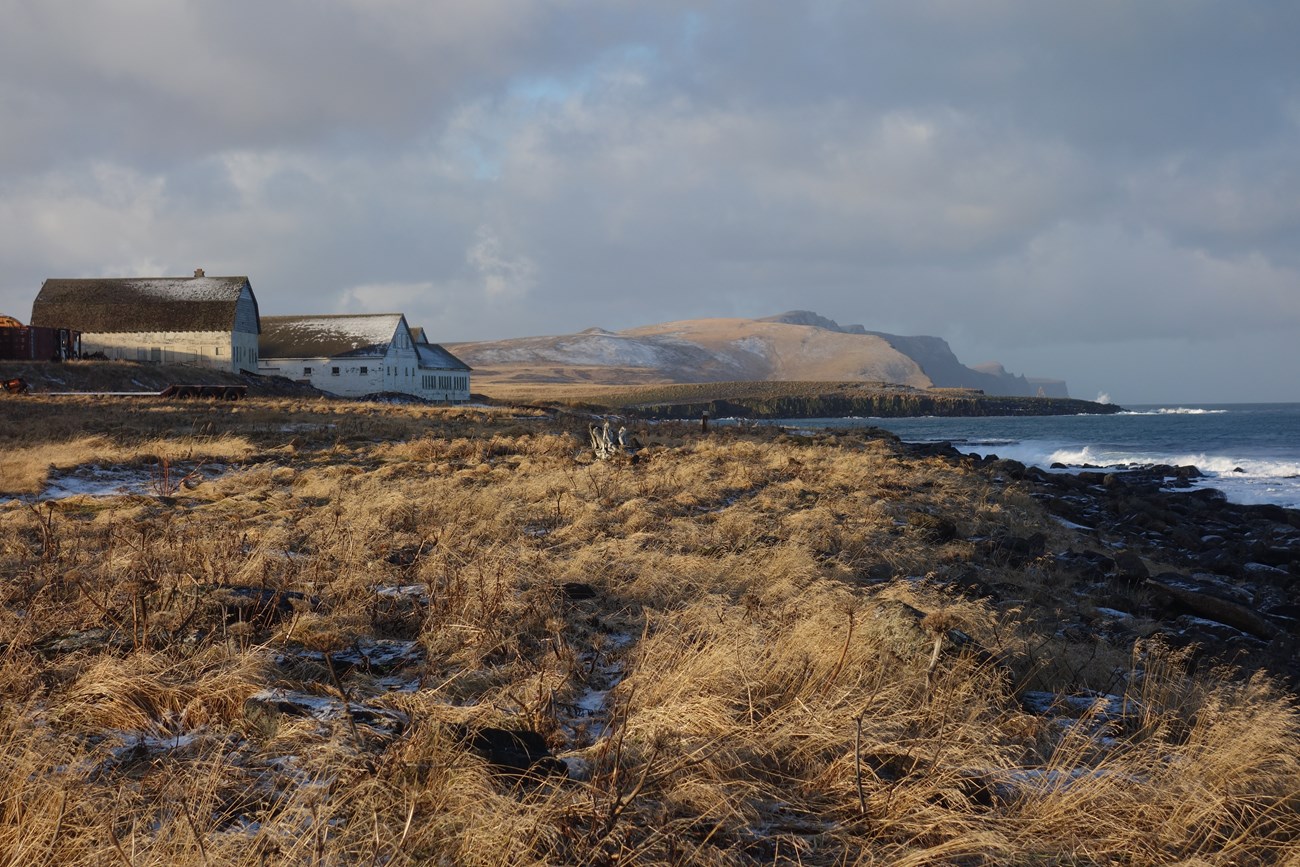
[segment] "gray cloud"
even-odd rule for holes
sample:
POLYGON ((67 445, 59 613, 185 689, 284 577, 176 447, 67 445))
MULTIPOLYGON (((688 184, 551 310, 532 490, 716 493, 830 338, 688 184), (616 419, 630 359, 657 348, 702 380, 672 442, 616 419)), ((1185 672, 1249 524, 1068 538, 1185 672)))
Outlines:
POLYGON ((1191 0, 1061 5, 1019 0, 878 2, 499 0, 469 4, 401 0, 196 4, 0 0, 0 263, 0 310, 24 316, 43 277, 129 273, 249 273, 265 312, 400 308, 442 340, 502 337, 710 315, 765 315, 798 306, 884 330, 945 335, 972 362, 994 356, 1025 373, 1068 376, 1077 393, 1131 361, 1125 385, 1097 382, 1118 400, 1159 400, 1213 346, 1233 375, 1204 378, 1203 399, 1231 399, 1235 383, 1264 377, 1276 399, 1300 399, 1289 372, 1269 372, 1300 339, 1300 68, 1289 38, 1300 29, 1300 8, 1191 0))

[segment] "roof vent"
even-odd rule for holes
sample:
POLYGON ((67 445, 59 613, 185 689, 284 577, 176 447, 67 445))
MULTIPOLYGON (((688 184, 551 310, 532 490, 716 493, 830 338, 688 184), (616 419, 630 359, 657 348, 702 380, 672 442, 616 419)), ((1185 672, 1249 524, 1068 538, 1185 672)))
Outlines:
POLYGON ((204 269, 200 268, 196 268, 194 272, 194 278, 201 278, 205 276, 204 269))

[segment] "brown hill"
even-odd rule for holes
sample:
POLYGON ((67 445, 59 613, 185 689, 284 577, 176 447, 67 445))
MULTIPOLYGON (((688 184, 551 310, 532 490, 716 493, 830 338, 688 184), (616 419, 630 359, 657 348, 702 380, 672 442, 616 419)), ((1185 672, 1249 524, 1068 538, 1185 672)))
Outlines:
MULTIPOLYGON (((932 386, 978 388, 992 394, 1024 396, 1036 394, 1038 386, 1019 376, 975 370, 961 364, 943 339, 931 337, 901 337, 865 330, 861 325, 843 326, 809 311, 796 311, 765 319, 719 318, 676 321, 613 332, 594 328, 575 334, 455 344, 448 347, 475 369, 475 389, 496 395, 519 394, 578 384, 589 387, 732 381, 863 381, 893 383, 921 388, 932 386)), ((1060 384, 1051 396, 1065 396, 1064 382, 1060 384)))

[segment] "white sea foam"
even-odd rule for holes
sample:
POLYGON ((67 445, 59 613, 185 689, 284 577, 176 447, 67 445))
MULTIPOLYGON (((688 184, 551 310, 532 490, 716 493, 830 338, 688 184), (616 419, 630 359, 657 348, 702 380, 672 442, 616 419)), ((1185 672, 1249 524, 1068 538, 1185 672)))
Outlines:
POLYGON ((1140 411, 1130 410, 1122 411, 1117 415, 1127 416, 1186 415, 1213 415, 1226 414, 1230 410, 1222 409, 1214 409, 1190 407, 1163 407, 1158 409, 1140 411))
POLYGON ((1289 459, 1274 460, 1199 453, 1167 453, 1109 450, 1093 445, 1077 446, 1037 441, 1024 441, 991 447, 979 442, 953 443, 960 452, 982 455, 994 454, 1046 469, 1057 463, 1075 469, 1082 467, 1122 468, 1154 465, 1195 466, 1205 475, 1197 484, 1222 490, 1232 501, 1240 503, 1273 503, 1290 508, 1300 508, 1300 461, 1289 459))

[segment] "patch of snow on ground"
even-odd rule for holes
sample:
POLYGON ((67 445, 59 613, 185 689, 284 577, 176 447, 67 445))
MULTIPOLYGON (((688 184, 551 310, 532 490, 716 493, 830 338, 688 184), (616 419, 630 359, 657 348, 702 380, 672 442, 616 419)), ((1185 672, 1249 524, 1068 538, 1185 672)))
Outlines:
POLYGON ((580 335, 576 338, 556 344, 556 358, 571 364, 613 366, 653 367, 661 364, 661 351, 658 347, 635 338, 607 335, 580 335))
POLYGON ((1039 788, 1064 789, 1084 781, 1109 779, 1132 784, 1139 784, 1145 781, 1135 776, 1103 768, 1085 768, 1064 769, 1050 768, 1029 768, 1012 771, 1006 774, 1006 782, 1039 788))
POLYGON ((429 599, 429 589, 427 585, 421 584, 410 584, 412 585, 382 586, 375 588, 375 594, 381 597, 403 599, 408 599, 420 603, 427 603, 429 599))
POLYGON ((580 658, 590 671, 586 681, 587 689, 566 706, 573 712, 572 725, 567 726, 575 742, 598 740, 606 734, 610 709, 610 695, 624 678, 624 666, 621 659, 613 658, 614 654, 632 644, 635 639, 630 633, 611 633, 600 636, 599 648, 583 653, 580 658))
POLYGON ((107 497, 131 494, 151 495, 176 493, 182 486, 187 489, 222 475, 229 467, 223 464, 199 464, 188 462, 171 465, 166 480, 158 467, 105 467, 97 465, 85 465, 69 471, 62 471, 51 475, 44 490, 38 496, 27 498, 36 501, 58 500, 76 496, 107 497))
POLYGON ((300 422, 296 423, 290 423, 281 425, 278 429, 281 432, 316 431, 331 429, 338 427, 335 423, 323 423, 300 422))
POLYGON ((768 341, 761 337, 757 336, 748 336, 746 337, 737 339, 730 341, 729 345, 736 350, 753 354, 766 358, 769 346, 768 341))
POLYGON ((577 699, 575 703, 576 707, 590 715, 602 712, 605 708, 609 693, 609 690, 602 690, 590 689, 577 699))
POLYGON ((1073 522, 1058 516, 1052 516, 1058 523, 1068 529, 1087 532, 1093 532, 1095 528, 1090 527, 1073 522))
POLYGON ((1089 693, 1071 695, 1037 691, 1025 692, 1022 698, 1025 708, 1032 713, 1043 715, 1054 715, 1061 712, 1111 717, 1117 717, 1136 712, 1134 703, 1116 695, 1111 694, 1089 693))
POLYGON ((544 363, 566 365, 588 365, 634 367, 654 367, 663 365, 665 350, 657 341, 606 333, 586 333, 555 339, 524 340, 506 347, 487 347, 474 351, 473 358, 476 366, 485 366, 516 363, 544 363))

